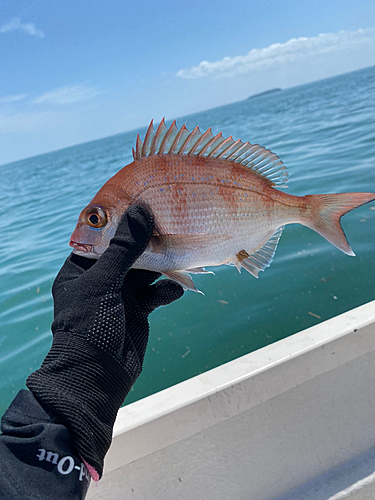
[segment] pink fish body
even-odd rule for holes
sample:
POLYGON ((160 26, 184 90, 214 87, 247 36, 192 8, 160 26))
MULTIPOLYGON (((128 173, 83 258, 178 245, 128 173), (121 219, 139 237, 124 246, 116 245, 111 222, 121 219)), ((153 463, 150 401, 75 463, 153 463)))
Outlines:
POLYGON ((190 133, 184 126, 179 130, 174 122, 168 130, 163 119, 155 133, 151 122, 143 143, 138 136, 133 161, 108 180, 80 215, 70 243, 76 253, 97 259, 108 246, 122 215, 130 204, 142 203, 151 209, 155 218, 155 234, 145 252, 135 263, 134 268, 158 271, 180 283, 187 289, 197 291, 190 274, 207 272, 204 267, 232 264, 240 270, 244 268, 256 277, 271 263, 284 226, 291 223, 299 223, 313 229, 346 254, 354 255, 340 225, 341 216, 353 209, 375 199, 375 193, 351 193, 298 196, 289 195, 275 188, 285 186, 288 176, 286 168, 276 154, 262 147, 212 134, 210 129, 203 134, 196 128, 190 133))

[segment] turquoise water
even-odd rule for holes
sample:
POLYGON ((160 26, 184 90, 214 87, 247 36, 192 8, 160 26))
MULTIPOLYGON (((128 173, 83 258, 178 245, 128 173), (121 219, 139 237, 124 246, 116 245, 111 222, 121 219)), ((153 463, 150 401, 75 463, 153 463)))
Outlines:
MULTIPOLYGON (((212 368, 367 302, 375 298, 375 202, 344 216, 343 225, 357 257, 347 257, 309 229, 298 225, 288 225, 283 234, 273 263, 257 280, 247 273, 225 266, 215 269, 216 276, 196 276, 196 285, 205 292, 205 296, 189 292, 179 302, 155 311, 151 317, 151 334, 143 372, 127 399, 128 403, 212 368)), ((79 212, 107 179, 131 160, 131 149, 135 142, 136 132, 131 132, 1 166, 0 212, 2 216, 0 251, 0 414, 4 410, 18 390, 23 387, 26 376, 39 366, 51 343, 52 300, 50 291, 54 277, 69 253, 68 242, 79 212)), ((179 119, 178 126, 186 120, 189 129, 199 125, 202 131, 211 126, 214 132, 258 143, 276 152, 283 160, 290 173, 288 193, 299 195, 313 193, 356 191, 375 191, 375 67, 241 102, 179 119)))

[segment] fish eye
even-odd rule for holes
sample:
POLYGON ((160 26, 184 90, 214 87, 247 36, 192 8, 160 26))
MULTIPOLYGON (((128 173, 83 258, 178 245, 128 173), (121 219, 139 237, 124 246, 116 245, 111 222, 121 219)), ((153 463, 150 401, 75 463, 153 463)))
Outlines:
POLYGON ((100 219, 99 218, 97 215, 98 214, 92 214, 89 216, 89 220, 93 225, 97 225, 98 224, 100 219))
POLYGON ((100 228, 106 225, 107 223, 107 216, 103 209, 99 207, 91 207, 86 214, 86 221, 89 226, 96 228, 100 228))

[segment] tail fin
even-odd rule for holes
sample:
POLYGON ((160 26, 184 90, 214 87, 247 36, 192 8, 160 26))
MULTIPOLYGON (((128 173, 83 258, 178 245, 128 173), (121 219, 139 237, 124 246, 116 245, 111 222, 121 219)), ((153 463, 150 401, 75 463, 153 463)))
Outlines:
POLYGON ((349 244, 341 226, 340 221, 341 217, 353 209, 375 200, 375 193, 342 193, 340 194, 309 195, 305 197, 312 210, 311 211, 308 220, 303 224, 314 230, 332 244, 348 255, 355 256, 349 244))

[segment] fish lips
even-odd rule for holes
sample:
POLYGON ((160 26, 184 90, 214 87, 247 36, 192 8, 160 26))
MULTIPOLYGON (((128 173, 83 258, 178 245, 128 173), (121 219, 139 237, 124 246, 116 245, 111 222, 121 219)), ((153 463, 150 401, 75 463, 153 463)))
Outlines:
POLYGON ((71 237, 69 245, 74 248, 74 254, 80 255, 91 258, 99 258, 95 251, 95 247, 99 245, 102 239, 102 235, 100 230, 95 229, 83 224, 78 223, 71 237))
POLYGON ((72 239, 69 243, 70 246, 74 248, 75 253, 79 253, 82 254, 87 253, 91 253, 93 246, 89 244, 85 244, 79 243, 73 240, 72 239))

